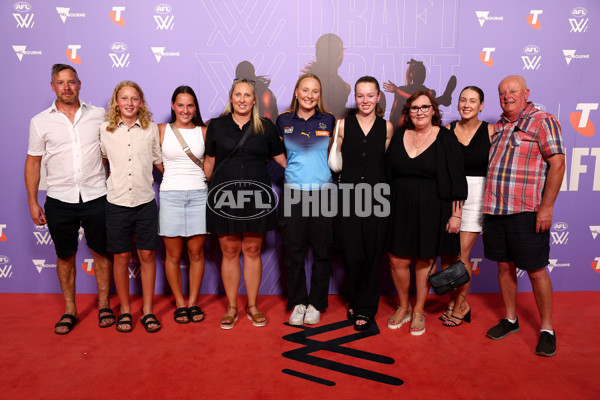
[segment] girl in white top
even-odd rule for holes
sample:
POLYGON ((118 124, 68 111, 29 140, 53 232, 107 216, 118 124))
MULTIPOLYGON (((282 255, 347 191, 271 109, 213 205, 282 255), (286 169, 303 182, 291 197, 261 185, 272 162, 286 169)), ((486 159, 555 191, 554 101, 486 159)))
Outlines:
POLYGON ((203 169, 203 163, 205 147, 206 127, 201 118, 197 97, 190 86, 180 86, 173 93, 171 104, 171 124, 158 124, 164 164, 164 173, 159 194, 159 235, 163 236, 166 250, 165 268, 166 276, 176 302, 174 317, 175 322, 183 324, 191 322, 200 322, 204 320, 205 314, 197 304, 197 300, 204 273, 204 246, 206 230, 206 221, 205 214, 207 194, 207 186, 203 169), (187 306, 182 291, 182 281, 180 264, 184 240, 186 242, 189 261, 189 296, 187 306), (176 127, 196 159, 200 161, 200 165, 196 164, 184 150, 173 130, 172 125, 176 127))

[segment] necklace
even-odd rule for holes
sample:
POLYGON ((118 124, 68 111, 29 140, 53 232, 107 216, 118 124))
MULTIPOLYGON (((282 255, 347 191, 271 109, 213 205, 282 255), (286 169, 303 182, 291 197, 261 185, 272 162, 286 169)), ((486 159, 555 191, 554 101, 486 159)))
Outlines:
POLYGON ((460 135, 462 136, 467 140, 465 141, 470 142, 474 136, 475 135, 470 136, 470 137, 463 134, 464 135, 460 135))
POLYGON ((432 126, 429 133, 424 141, 418 146, 416 145, 415 141, 416 131, 414 132, 413 137, 413 146, 417 149, 418 149, 424 145, 428 140, 430 136, 431 135, 433 130, 433 126, 432 126))
MULTIPOLYGON (((467 143, 471 143, 470 142, 473 138, 477 132, 477 131, 481 125, 481 123, 480 123, 473 134, 465 133, 459 133, 460 137, 467 141, 467 143)), ((468 130, 465 128, 462 129, 466 132, 468 130)))

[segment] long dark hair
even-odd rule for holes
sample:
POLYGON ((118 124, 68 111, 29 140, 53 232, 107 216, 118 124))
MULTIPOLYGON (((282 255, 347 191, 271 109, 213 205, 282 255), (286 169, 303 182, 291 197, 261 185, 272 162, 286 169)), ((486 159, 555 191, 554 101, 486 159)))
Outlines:
POLYGON ((409 97, 406 102, 404 106, 402 114, 405 122, 406 129, 415 129, 414 123, 410 117, 410 108, 415 100, 421 96, 426 96, 430 101, 433 109, 432 122, 432 126, 440 126, 442 121, 441 116, 438 105, 435 99, 429 91, 425 91, 421 90, 416 92, 409 97))
MULTIPOLYGON (((375 86, 378 92, 378 94, 381 94, 381 92, 379 84, 376 78, 375 78, 371 76, 363 76, 356 81, 354 89, 356 94, 356 89, 359 83, 373 83, 375 86)), ((377 117, 383 117, 385 112, 384 111, 380 105, 378 101, 376 105, 375 113, 377 117)))
MULTIPOLYGON (((192 119, 192 123, 196 126, 206 126, 202 119, 198 102, 197 98, 193 89, 188 86, 183 85, 176 88, 172 96, 171 103, 175 104, 176 99, 179 94, 188 94, 192 96, 196 109, 194 117, 192 119)), ((176 120, 176 116, 175 112, 171 107, 171 123, 174 123, 176 120)))

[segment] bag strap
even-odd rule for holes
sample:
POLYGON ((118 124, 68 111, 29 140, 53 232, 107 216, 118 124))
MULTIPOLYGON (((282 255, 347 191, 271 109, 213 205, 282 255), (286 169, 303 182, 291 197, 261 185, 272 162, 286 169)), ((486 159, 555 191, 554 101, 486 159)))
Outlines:
POLYGON ((183 150, 194 163, 201 168, 203 168, 202 163, 192 152, 191 150, 185 141, 179 130, 176 126, 175 123, 170 123, 169 125, 182 148, 183 150))
POLYGON ((217 171, 234 155, 237 150, 243 146, 249 135, 250 131, 250 125, 248 125, 245 129, 242 137, 233 150, 214 168, 211 179, 215 176, 217 171))

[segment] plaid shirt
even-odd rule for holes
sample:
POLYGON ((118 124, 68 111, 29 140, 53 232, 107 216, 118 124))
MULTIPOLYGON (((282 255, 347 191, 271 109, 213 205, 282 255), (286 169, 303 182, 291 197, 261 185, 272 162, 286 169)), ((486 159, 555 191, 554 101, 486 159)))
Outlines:
POLYGON ((509 121, 502 113, 500 120, 496 123, 490 151, 483 212, 486 214, 505 215, 537 211, 541 203, 546 178, 549 166, 545 159, 555 154, 564 154, 565 150, 561 135, 560 125, 553 115, 534 108, 533 103, 529 102, 516 121, 509 121))

